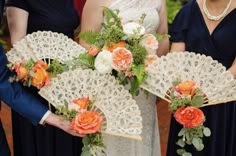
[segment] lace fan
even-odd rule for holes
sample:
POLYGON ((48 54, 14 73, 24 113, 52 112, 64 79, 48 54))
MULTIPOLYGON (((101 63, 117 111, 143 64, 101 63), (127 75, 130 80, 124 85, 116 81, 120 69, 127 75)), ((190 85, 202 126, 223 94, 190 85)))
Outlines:
POLYGON ((95 71, 89 69, 83 70, 79 68, 72 71, 68 71, 61 74, 51 80, 49 85, 42 88, 38 93, 54 106, 58 108, 65 105, 65 103, 69 105, 69 108, 73 106, 72 100, 79 98, 88 97, 95 100, 94 106, 96 111, 100 112, 105 118, 105 121, 102 127, 102 132, 108 134, 120 136, 137 139, 141 139, 139 135, 141 134, 142 128, 142 119, 139 108, 135 101, 129 93, 123 86, 118 84, 117 80, 112 76, 108 74, 101 74, 95 71))
POLYGON ((147 70, 148 72, 148 77, 141 87, 146 90, 169 102, 171 101, 168 95, 168 90, 172 87, 172 83, 177 80, 185 81, 188 80, 196 82, 197 85, 199 85, 206 96, 204 106, 218 104, 236 100, 236 81, 231 73, 220 63, 208 56, 203 55, 190 52, 174 52, 166 55, 158 59, 148 66, 147 70))
POLYGON ((14 44, 12 49, 8 52, 7 53, 8 60, 12 63, 19 63, 19 61, 25 61, 31 59, 35 61, 49 59, 49 64, 51 60, 56 59, 62 63, 66 61, 71 60, 75 57, 79 56, 82 53, 86 51, 83 47, 78 44, 71 39, 64 35, 63 34, 49 31, 38 31, 24 37, 24 38, 14 44))

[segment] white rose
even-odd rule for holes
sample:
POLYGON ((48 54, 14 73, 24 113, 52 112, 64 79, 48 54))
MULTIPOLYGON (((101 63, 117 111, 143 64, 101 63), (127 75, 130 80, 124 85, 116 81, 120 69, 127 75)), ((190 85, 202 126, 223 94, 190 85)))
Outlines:
POLYGON ((127 23, 124 25, 123 26, 124 33, 129 36, 133 35, 135 36, 139 36, 144 34, 145 32, 145 28, 139 24, 138 24, 134 22, 130 22, 128 23, 127 23))
POLYGON ((147 50, 149 54, 153 55, 157 53, 156 52, 158 48, 159 43, 158 42, 155 36, 151 34, 146 34, 148 35, 144 35, 143 39, 140 41, 140 45, 141 45, 147 50))
POLYGON ((98 72, 103 74, 107 73, 111 73, 111 72, 113 68, 112 67, 112 53, 108 51, 101 51, 103 52, 99 52, 95 60, 95 68, 98 72))

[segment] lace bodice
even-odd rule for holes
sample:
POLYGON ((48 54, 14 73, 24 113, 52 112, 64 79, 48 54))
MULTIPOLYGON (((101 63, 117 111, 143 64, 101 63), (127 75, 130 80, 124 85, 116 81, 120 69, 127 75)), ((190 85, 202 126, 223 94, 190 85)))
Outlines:
POLYGON ((161 4, 161 0, 113 0, 113 1, 110 6, 111 9, 119 9, 120 11, 120 13, 119 14, 124 22, 127 22, 131 20, 134 21, 138 21, 142 15, 143 14, 144 14, 145 12, 146 16, 144 20, 144 27, 145 27, 147 32, 156 32, 159 25, 160 20, 159 13, 160 8, 161 4))

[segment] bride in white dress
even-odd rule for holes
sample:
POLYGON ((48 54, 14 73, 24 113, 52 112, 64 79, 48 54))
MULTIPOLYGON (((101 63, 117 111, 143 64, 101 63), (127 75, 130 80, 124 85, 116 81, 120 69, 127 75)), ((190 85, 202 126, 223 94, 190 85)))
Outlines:
MULTIPOLYGON (((168 33, 165 0, 87 0, 84 7, 81 24, 81 31, 96 30, 101 30, 101 24, 103 21, 104 16, 103 11, 103 5, 112 9, 117 9, 121 10, 119 14, 124 22, 131 21, 138 21, 143 13, 147 14, 146 15, 144 22, 145 27, 147 32, 153 33, 166 34, 168 33)), ((108 156, 161 156, 160 145, 160 139, 159 135, 156 108, 156 96, 149 94, 148 99, 142 90, 139 95, 135 99, 140 108, 143 121, 142 141, 138 141, 119 137, 105 135, 105 142, 107 146, 106 152, 108 156)), ((156 55, 160 56, 165 54, 168 52, 169 42, 167 38, 159 43, 159 48, 156 55)), ((87 45, 82 41, 79 43, 86 47, 87 45)))

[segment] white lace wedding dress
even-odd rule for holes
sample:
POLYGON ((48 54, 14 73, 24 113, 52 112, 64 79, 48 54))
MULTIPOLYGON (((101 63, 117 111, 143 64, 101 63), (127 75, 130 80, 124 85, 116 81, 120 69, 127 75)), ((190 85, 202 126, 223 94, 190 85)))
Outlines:
MULTIPOLYGON (((156 107, 156 97, 150 93, 147 99, 147 97, 142 90, 139 95, 135 99, 140 108, 143 119, 142 141, 138 141, 119 137, 105 135, 105 142, 107 146, 107 151, 106 149, 107 156, 161 156, 160 147, 160 139, 159 135, 157 118, 156 107)), ((147 14, 146 15, 144 22, 145 27, 147 32, 156 32, 159 24, 159 15, 158 11, 160 10, 161 0, 113 0, 112 5, 111 3, 110 8, 115 9, 120 9, 120 14, 119 14, 124 22, 130 21, 130 20, 134 21, 138 21, 143 13, 147 14)))

